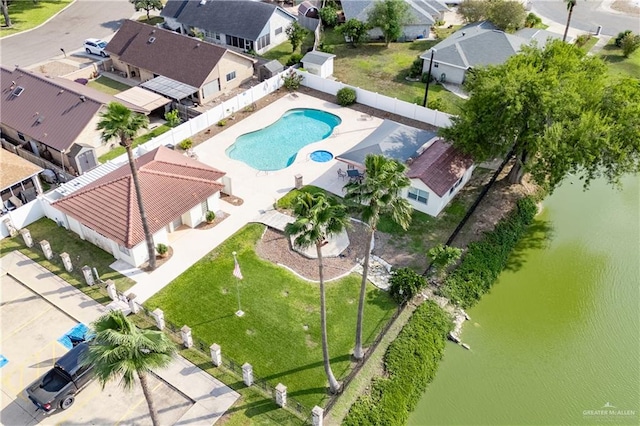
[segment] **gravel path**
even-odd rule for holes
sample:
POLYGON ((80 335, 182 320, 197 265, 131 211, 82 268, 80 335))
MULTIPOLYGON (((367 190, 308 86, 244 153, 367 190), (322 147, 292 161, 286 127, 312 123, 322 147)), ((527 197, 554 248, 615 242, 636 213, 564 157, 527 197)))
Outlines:
MULTIPOLYGON (((256 247, 256 251, 259 256, 266 260, 287 266, 303 277, 312 280, 318 281, 318 264, 317 259, 308 259, 290 248, 289 238, 282 233, 272 228, 268 228, 256 247)), ((352 222, 352 227, 347 231, 349 236, 350 244, 340 257, 323 258, 325 281, 338 277, 347 273, 364 257, 366 236, 366 227, 361 222, 352 222)))

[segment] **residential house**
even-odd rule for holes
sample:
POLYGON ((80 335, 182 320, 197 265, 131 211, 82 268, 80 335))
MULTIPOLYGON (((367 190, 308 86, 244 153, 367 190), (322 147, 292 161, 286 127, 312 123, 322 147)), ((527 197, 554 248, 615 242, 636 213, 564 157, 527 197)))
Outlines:
MULTIPOLYGON (((444 1, 436 0, 405 0, 408 4, 411 17, 410 22, 403 26, 403 33, 400 40, 405 41, 428 37, 432 27, 437 20, 443 19, 445 12, 449 10, 444 1)), ((369 14, 373 7, 375 0, 342 0, 341 3, 345 19, 356 19, 362 22, 367 22, 369 14)), ((370 39, 382 39, 383 35, 380 28, 373 28, 368 31, 370 39)))
POLYGON ((415 209, 432 216, 437 216, 470 178, 473 170, 473 160, 438 138, 436 132, 419 129, 389 120, 384 120, 382 124, 367 137, 348 151, 335 157, 337 160, 347 163, 348 167, 363 168, 366 156, 370 154, 381 154, 408 165, 407 177, 411 179, 411 186, 402 194, 415 209))
POLYGON ((196 32, 201 32, 207 41, 248 52, 264 53, 287 40, 286 29, 296 21, 296 16, 275 4, 252 1, 238 0, 234 1, 216 0, 168 0, 160 14, 165 20, 165 26, 185 34, 192 34, 196 32))
POLYGON ((525 28, 513 34, 506 33, 498 29, 488 21, 468 24, 428 50, 420 56, 423 60, 423 72, 428 72, 432 53, 433 57, 432 76, 439 81, 460 84, 464 82, 467 72, 475 67, 502 64, 510 57, 518 52, 522 46, 535 42, 539 45, 543 45, 550 39, 561 38, 562 35, 543 30, 525 28))
POLYGON ((73 81, 16 68, 12 70, 5 67, 0 67, 0 131, 4 139, 31 152, 35 156, 56 164, 72 174, 82 174, 96 166, 98 157, 111 148, 101 140, 100 132, 96 128, 101 113, 105 111, 108 103, 115 101, 121 102, 134 111, 144 113, 143 109, 73 81))
MULTIPOLYGON (((225 173, 163 146, 136 158, 142 196, 148 223, 155 244, 169 244, 169 235, 182 225, 193 228, 205 221, 207 211, 219 211, 219 195, 224 186, 219 182, 225 173)), ((138 267, 148 260, 148 253, 129 163, 125 164, 50 205, 56 212, 47 214, 84 239, 89 241, 110 253, 116 258, 138 267)))
POLYGON ((226 91, 232 90, 253 76, 253 59, 222 47, 170 31, 127 19, 105 48, 110 55, 115 69, 134 79, 140 80, 142 87, 177 101, 188 98, 199 105, 211 101, 226 91))

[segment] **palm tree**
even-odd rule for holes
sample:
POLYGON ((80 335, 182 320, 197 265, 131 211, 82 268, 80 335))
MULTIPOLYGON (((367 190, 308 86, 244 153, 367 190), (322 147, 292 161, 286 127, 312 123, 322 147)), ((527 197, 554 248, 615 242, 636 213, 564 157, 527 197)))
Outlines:
POLYGON ((158 414, 153 402, 146 375, 154 369, 166 367, 171 361, 176 349, 174 344, 167 335, 160 331, 152 330, 139 330, 119 309, 107 313, 92 323, 92 328, 95 336, 90 343, 89 348, 81 362, 85 365, 93 365, 93 369, 98 380, 104 389, 106 383, 117 378, 121 378, 120 382, 125 389, 130 390, 135 384, 135 376, 137 375, 149 408, 152 422, 154 426, 158 425, 158 414))
POLYGON ((568 17, 566 26, 563 37, 563 42, 566 41, 567 36, 570 25, 572 14, 574 8, 577 3, 577 0, 565 0, 568 12, 568 17))
POLYGON ((107 142, 113 139, 118 139, 121 146, 125 148, 127 153, 137 198, 138 206, 146 241, 149 259, 149 268, 153 271, 156 267, 156 259, 155 248, 152 234, 150 233, 143 202, 139 179, 133 156, 132 147, 132 141, 136 134, 142 129, 146 129, 149 124, 148 117, 141 114, 134 113, 122 104, 116 102, 112 102, 107 105, 107 110, 101 114, 101 119, 97 125, 97 129, 101 131, 101 137, 103 141, 107 142))
POLYGON ((340 390, 340 386, 331 369, 328 347, 326 320, 326 306, 323 270, 323 260, 321 248, 325 242, 326 238, 344 231, 349 222, 345 207, 336 203, 335 198, 328 198, 322 193, 312 194, 304 191, 295 199, 293 208, 296 221, 285 226, 285 234, 295 236, 294 242, 298 247, 305 248, 315 245, 317 253, 319 272, 321 335, 324 367, 329 383, 330 392, 334 394, 340 390))
POLYGON ((354 181, 345 185, 345 200, 352 200, 364 205, 362 216, 363 221, 369 225, 369 234, 363 262, 363 275, 360 291, 356 332, 356 340, 353 357, 359 360, 365 355, 362 347, 362 334, 364 306, 369 267, 369 260, 372 241, 379 222, 381 213, 389 213, 392 220, 406 230, 411 221, 412 208, 408 201, 401 196, 402 190, 410 186, 410 182, 405 174, 407 167, 396 160, 388 158, 380 154, 368 155, 365 159, 365 176, 360 182, 354 181))

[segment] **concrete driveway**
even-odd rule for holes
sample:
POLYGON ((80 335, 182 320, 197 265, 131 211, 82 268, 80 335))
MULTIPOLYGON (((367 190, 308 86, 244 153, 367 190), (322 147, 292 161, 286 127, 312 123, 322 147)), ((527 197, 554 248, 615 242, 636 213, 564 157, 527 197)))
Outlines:
POLYGON ((82 49, 85 38, 109 38, 120 26, 123 19, 129 18, 134 15, 135 10, 132 4, 126 0, 76 0, 73 4, 65 9, 47 23, 33 30, 0 39, 0 64, 10 67, 17 65, 25 67, 42 62, 50 58, 62 55, 61 47, 68 53, 82 49))
MULTIPOLYGON (((0 277, 2 281, 2 297, 0 305, 1 336, 0 354, 9 361, 0 368, 1 388, 0 424, 11 425, 59 424, 66 425, 106 425, 111 424, 146 425, 151 424, 145 399, 139 386, 130 391, 124 391, 114 382, 108 384, 103 391, 96 380, 79 393, 73 406, 65 411, 58 411, 45 418, 23 393, 24 388, 47 371, 59 357, 69 350, 56 340, 78 323, 9 275, 0 277)), ((149 380, 162 424, 174 424, 193 405, 193 401, 152 375, 149 380)))

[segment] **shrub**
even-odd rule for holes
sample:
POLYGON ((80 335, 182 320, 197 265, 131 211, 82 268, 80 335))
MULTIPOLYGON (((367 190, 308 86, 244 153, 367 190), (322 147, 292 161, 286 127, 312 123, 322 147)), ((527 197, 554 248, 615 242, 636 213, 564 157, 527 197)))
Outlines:
POLYGON ((411 299, 426 285, 425 279, 410 268, 402 268, 398 269, 394 269, 389 280, 389 294, 398 304, 411 299))
POLYGON ((417 57, 413 62, 409 71, 409 77, 411 78, 415 78, 422 75, 423 64, 423 60, 419 57, 417 57))
POLYGON ((222 127, 226 125, 228 121, 227 119, 222 119, 217 122, 217 126, 222 127))
POLYGON ((438 277, 442 277, 446 271, 447 268, 455 263, 462 255, 462 249, 441 244, 440 244, 428 250, 427 256, 431 260, 431 264, 435 270, 438 277))
POLYGON ((168 246, 162 243, 160 243, 156 246, 156 250, 159 255, 164 256, 168 251, 168 246))
MULTIPOLYGON (((444 111, 445 107, 444 101, 440 98, 432 98, 428 100, 427 105, 428 108, 433 110, 444 111)), ((422 100, 421 98, 420 102, 421 104, 422 100)))
POLYGON ((626 30, 624 31, 619 33, 616 38, 615 41, 615 43, 616 47, 621 48, 622 48, 622 41, 627 35, 632 34, 633 34, 631 30, 626 30))
POLYGON ((531 12, 527 15, 525 19, 524 26, 528 28, 533 28, 537 26, 542 24, 542 21, 540 17, 535 14, 531 12))
MULTIPOLYGON (((429 73, 427 72, 423 72, 421 76, 421 82, 426 84, 429 78, 429 73)), ((434 76, 432 72, 431 78, 434 79, 434 76)))
POLYGON ((183 150, 187 150, 191 148, 193 145, 192 139, 188 138, 186 139, 185 139, 178 144, 179 148, 183 150))
POLYGON ((179 115, 179 111, 176 109, 164 113, 164 117, 168 126, 173 128, 179 125, 181 120, 179 115))
POLYGON ((576 38, 575 45, 578 47, 582 47, 587 44, 587 43, 592 37, 592 35, 590 34, 581 34, 576 38))
POLYGON ((334 46, 330 45, 326 45, 323 43, 321 43, 318 48, 319 51, 326 53, 333 54, 334 52, 334 46))
POLYGON ((207 211, 205 217, 207 222, 212 222, 215 220, 216 216, 214 212, 212 211, 207 211))
POLYGON ((293 53, 289 58, 286 65, 288 66, 292 66, 300 63, 303 57, 303 55, 299 53, 293 53))
POLYGON ((319 12, 320 19, 321 19, 324 26, 330 27, 334 27, 338 22, 338 11, 335 7, 331 6, 327 6, 320 9, 319 12))
POLYGON ((428 301, 418 307, 393 343, 389 347, 384 358, 386 377, 373 379, 369 394, 363 395, 352 405, 342 424, 348 426, 373 425, 400 425, 405 424, 410 413, 415 407, 427 386, 433 380, 444 351, 447 333, 453 328, 450 317, 434 301, 428 301))
POLYGON ((533 197, 526 197, 518 201, 516 208, 504 219, 498 223, 493 231, 486 233, 481 241, 471 243, 461 263, 446 279, 443 286, 437 292, 465 308, 473 306, 491 287, 507 264, 511 252, 526 233, 528 226, 532 223, 537 210, 536 204, 533 197))
POLYGON ((297 90, 300 86, 300 85, 304 78, 304 76, 298 74, 292 70, 290 72, 282 76, 284 86, 287 90, 292 91, 297 90))
POLYGON ((625 35, 621 41, 621 46, 623 53, 623 57, 627 58, 635 51, 640 47, 640 35, 635 35, 632 33, 625 35))
POLYGON ((354 104, 356 101, 356 91, 352 88, 346 87, 341 89, 337 93, 337 103, 342 106, 348 106, 354 104))

